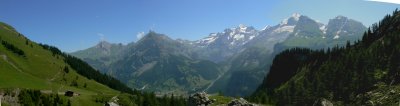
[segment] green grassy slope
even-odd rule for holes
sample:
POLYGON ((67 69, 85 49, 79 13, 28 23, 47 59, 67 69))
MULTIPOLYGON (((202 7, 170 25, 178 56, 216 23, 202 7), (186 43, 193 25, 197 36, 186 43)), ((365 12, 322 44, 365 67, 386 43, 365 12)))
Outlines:
POLYGON ((3 23, 0 23, 0 40, 8 43, 13 45, 18 48, 24 51, 25 56, 19 55, 8 49, 4 46, 0 44, 0 88, 19 88, 36 89, 44 91, 50 91, 54 93, 59 92, 63 92, 67 90, 71 90, 82 95, 70 98, 72 105, 103 105, 95 102, 93 98, 103 95, 117 95, 120 93, 115 90, 108 88, 108 87, 80 75, 75 72, 68 64, 63 61, 65 59, 59 55, 54 55, 49 51, 44 49, 36 43, 31 41, 22 35, 18 33, 15 29, 3 23), (71 84, 76 81, 78 86, 71 86, 71 84), (68 73, 64 71, 65 66, 69 69, 68 73))

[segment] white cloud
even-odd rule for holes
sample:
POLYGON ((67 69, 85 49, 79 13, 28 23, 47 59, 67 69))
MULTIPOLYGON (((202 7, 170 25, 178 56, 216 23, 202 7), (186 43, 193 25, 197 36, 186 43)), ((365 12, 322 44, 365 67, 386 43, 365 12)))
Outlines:
POLYGON ((138 40, 140 40, 144 35, 145 37, 145 32, 140 32, 136 35, 137 39, 138 40))
POLYGON ((100 38, 101 42, 102 41, 106 40, 104 38, 104 34, 100 33, 97 33, 97 34, 100 38))
POLYGON ((387 3, 400 4, 400 0, 365 0, 368 1, 381 2, 387 3))

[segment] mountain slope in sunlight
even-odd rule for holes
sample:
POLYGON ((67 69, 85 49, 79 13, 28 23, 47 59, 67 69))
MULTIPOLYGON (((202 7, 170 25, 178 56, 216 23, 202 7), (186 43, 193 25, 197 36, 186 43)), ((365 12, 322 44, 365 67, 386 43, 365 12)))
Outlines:
POLYGON ((12 27, 4 23, 0 23, 0 41, 3 45, 0 45, 0 88, 12 88, 33 89, 37 89, 46 92, 64 92, 68 90, 71 90, 82 95, 70 100, 75 104, 82 104, 80 105, 88 104, 100 104, 90 99, 95 98, 95 95, 101 94, 108 95, 115 95, 119 93, 117 91, 112 89, 93 80, 88 79, 79 74, 64 61, 64 57, 60 55, 54 54, 36 43, 31 41, 19 33, 12 27), (16 52, 17 51, 22 51, 23 54, 16 52), (4 46, 6 45, 12 45, 10 46, 4 46), (83 99, 86 102, 82 102, 83 99))

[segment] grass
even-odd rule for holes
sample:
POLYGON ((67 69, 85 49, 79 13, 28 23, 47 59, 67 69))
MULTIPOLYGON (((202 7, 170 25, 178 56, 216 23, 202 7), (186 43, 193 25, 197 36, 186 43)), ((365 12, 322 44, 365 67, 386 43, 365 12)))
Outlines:
POLYGON ((22 88, 31 89, 46 90, 50 90, 54 92, 62 92, 67 90, 71 90, 82 95, 78 96, 72 97, 70 99, 73 105, 85 105, 83 106, 104 105, 100 103, 96 103, 94 98, 100 96, 118 95, 119 92, 101 84, 82 76, 78 74, 63 61, 63 57, 58 55, 53 55, 51 52, 44 49, 36 43, 29 40, 15 31, 10 27, 0 22, 0 40, 5 41, 17 47, 25 52, 26 57, 20 56, 10 51, 0 44, 0 88, 22 88), (70 86, 71 82, 75 80, 78 82, 78 86, 70 86), (70 69, 69 73, 65 73, 63 69, 66 65, 70 69), (2 59, 4 54, 8 59, 2 59), (88 86, 84 87, 85 83, 88 86))
POLYGON ((223 104, 227 104, 232 100, 235 98, 223 96, 214 95, 216 96, 210 96, 209 99, 211 100, 215 99, 217 101, 213 103, 212 106, 222 105, 223 104))
POLYGON ((1 106, 10 106, 10 105, 3 103, 1 103, 1 106))
MULTIPOLYGON (((215 102, 210 106, 224 106, 231 102, 234 98, 235 99, 236 98, 224 96, 214 95, 213 96, 209 96, 210 101, 211 100, 214 99, 217 101, 215 102)), ((273 105, 265 104, 256 104, 259 106, 271 106, 273 105)), ((238 99, 237 97, 236 99, 238 99)))
POLYGON ((5 61, 2 59, 0 59, 0 69, 1 67, 0 76, 0 88, 15 88, 19 87, 24 88, 29 88, 44 89, 48 89, 48 84, 46 84, 44 80, 38 78, 31 75, 25 73, 19 72, 9 65, 7 65, 5 61))

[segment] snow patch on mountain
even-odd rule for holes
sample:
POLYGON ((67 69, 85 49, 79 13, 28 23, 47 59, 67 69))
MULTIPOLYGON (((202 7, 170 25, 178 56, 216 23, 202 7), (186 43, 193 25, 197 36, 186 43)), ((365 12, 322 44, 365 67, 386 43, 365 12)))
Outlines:
POLYGON ((276 33, 289 32, 293 32, 295 26, 284 26, 280 27, 274 30, 273 32, 276 33))
POLYGON ((267 30, 272 27, 269 25, 265 26, 262 30, 267 30))
POLYGON ((326 33, 327 30, 326 25, 322 25, 322 27, 321 25, 319 29, 323 32, 323 34, 327 34, 326 33))
POLYGON ((333 39, 339 39, 340 36, 338 34, 336 35, 335 35, 333 39))
POLYGON ((239 25, 240 31, 240 32, 245 33, 246 33, 247 28, 248 27, 242 24, 239 25))
POLYGON ((224 32, 217 33, 213 33, 206 37, 197 41, 196 42, 197 45, 202 46, 207 46, 211 44, 219 45, 220 46, 226 44, 227 44, 226 46, 232 47, 241 46, 245 44, 250 40, 257 36, 259 31, 255 30, 253 27, 249 27, 243 24, 241 24, 237 27, 226 29, 225 28, 224 32))
POLYGON ((244 35, 242 34, 237 34, 232 37, 236 40, 240 40, 244 38, 244 35))
POLYGON ((214 42, 217 38, 216 34, 211 34, 211 35, 205 38, 198 41, 198 43, 204 43, 208 44, 214 42))
POLYGON ((293 16, 292 17, 297 21, 298 21, 301 15, 299 13, 295 13, 291 15, 293 16))
POLYGON ((249 37, 249 40, 251 40, 256 36, 254 35, 253 35, 249 37))

